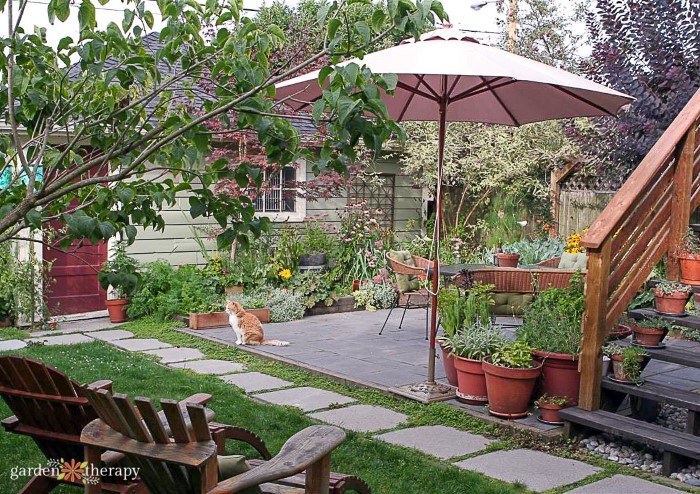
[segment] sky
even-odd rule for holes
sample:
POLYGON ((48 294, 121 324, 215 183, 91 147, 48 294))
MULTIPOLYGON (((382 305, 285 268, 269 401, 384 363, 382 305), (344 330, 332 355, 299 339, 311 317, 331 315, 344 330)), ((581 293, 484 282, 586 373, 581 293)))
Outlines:
MULTIPOLYGON (((504 14, 498 14, 496 5, 491 3, 476 11, 469 7, 478 0, 441 0, 449 16, 451 21, 456 27, 472 31, 487 32, 481 36, 474 34, 480 41, 488 43, 493 36, 487 33, 498 31, 498 17, 504 18, 504 14)), ((49 24, 46 10, 48 0, 30 0, 22 23, 26 31, 32 31, 34 25, 47 27, 47 38, 51 44, 56 45, 60 39, 66 36, 77 38, 78 27, 77 20, 77 12, 80 1, 74 1, 71 10, 71 16, 64 24, 57 20, 53 27, 49 24)), ((93 1, 97 9, 97 19, 99 27, 104 27, 110 22, 120 23, 124 4, 121 0, 111 0, 104 6, 100 6, 97 1, 93 1)), ((8 16, 7 11, 0 13, 0 35, 5 36, 8 30, 7 22, 8 16)), ((268 5, 272 0, 244 0, 244 8, 256 9, 266 1, 268 5)), ((157 8, 153 0, 148 1, 153 3, 151 9, 156 17, 156 30, 160 19, 156 13, 157 8)), ((569 0, 554 0, 567 8, 573 3, 569 0)), ((295 5, 299 0, 286 0, 286 4, 295 5)), ((19 4, 18 0, 7 0, 14 2, 15 10, 19 4)))

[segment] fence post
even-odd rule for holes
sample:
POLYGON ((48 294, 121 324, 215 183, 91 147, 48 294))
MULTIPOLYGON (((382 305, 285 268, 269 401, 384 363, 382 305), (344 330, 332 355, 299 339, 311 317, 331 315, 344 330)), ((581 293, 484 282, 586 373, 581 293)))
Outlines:
POLYGON ((694 157, 696 126, 694 122, 676 147, 675 166, 672 188, 672 196, 670 226, 668 250, 667 278, 671 280, 677 280, 681 277, 678 258, 678 246, 689 225, 690 219, 690 212, 693 177, 694 157))
POLYGON ((600 403, 600 384, 602 373, 602 353, 601 349, 607 333, 607 322, 608 300, 612 237, 608 235, 598 249, 589 249, 588 272, 586 276, 585 312, 582 324, 582 349, 580 357, 581 375, 580 382, 579 407, 589 411, 598 410, 600 403))

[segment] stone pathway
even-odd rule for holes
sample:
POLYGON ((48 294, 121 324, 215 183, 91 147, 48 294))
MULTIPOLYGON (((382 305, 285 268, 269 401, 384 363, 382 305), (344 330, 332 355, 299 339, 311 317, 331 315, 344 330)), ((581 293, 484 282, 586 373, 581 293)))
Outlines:
MULTIPOLYGON (((241 389, 253 399, 267 403, 297 407, 314 419, 339 426, 350 431, 371 434, 373 439, 396 445, 414 449, 443 461, 452 461, 456 467, 480 472, 488 476, 508 482, 522 482, 530 489, 537 492, 558 488, 580 481, 601 471, 598 467, 582 462, 527 449, 484 451, 495 441, 483 436, 440 425, 404 427, 408 416, 386 408, 356 403, 355 399, 331 391, 305 386, 296 387, 294 383, 258 372, 246 372, 243 364, 224 360, 206 359, 198 349, 174 346, 156 339, 135 338, 131 332, 118 329, 101 330, 93 324, 81 322, 79 331, 68 328, 59 335, 38 337, 26 340, 0 340, 0 352, 24 348, 31 341, 50 345, 76 344, 100 340, 123 350, 158 357, 161 363, 175 369, 216 376, 223 381, 241 389), (459 459, 471 455, 468 459, 459 459)), ((683 494, 681 491, 635 477, 619 474, 566 491, 572 494, 683 494)))

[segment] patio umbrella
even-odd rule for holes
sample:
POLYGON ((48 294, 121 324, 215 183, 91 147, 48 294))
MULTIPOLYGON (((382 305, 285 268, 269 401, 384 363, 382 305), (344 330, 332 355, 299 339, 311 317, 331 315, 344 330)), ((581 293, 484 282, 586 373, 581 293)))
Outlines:
MULTIPOLYGON (((383 98, 391 118, 397 120, 439 121, 439 133, 435 230, 438 237, 441 215, 441 189, 446 126, 448 121, 467 121, 517 126, 538 121, 586 116, 616 115, 621 107, 631 102, 634 98, 571 73, 492 47, 480 44, 457 29, 443 28, 422 35, 419 41, 409 39, 396 46, 368 54, 364 58, 345 61, 339 65, 354 63, 367 66, 373 73, 398 75, 397 87, 392 95, 384 94, 383 98)), ((296 110, 308 109, 322 94, 317 71, 278 83, 275 97, 296 110)), ((435 347, 439 262, 436 254, 432 274, 431 313, 428 379, 421 391, 430 395, 444 393, 435 383, 435 347)))

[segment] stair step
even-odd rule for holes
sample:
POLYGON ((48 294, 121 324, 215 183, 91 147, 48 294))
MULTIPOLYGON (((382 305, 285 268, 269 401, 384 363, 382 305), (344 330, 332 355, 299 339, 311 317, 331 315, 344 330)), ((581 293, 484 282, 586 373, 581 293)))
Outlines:
POLYGON ((700 394, 671 387, 667 384, 661 383, 648 379, 641 385, 628 385, 614 382, 604 377, 601 382, 602 388, 651 400, 664 404, 669 404, 696 412, 700 412, 700 394))
MULTIPOLYGON (((695 368, 700 368, 700 353, 682 348, 676 348, 670 344, 669 346, 660 349, 650 348, 645 348, 651 358, 657 360, 695 368)), ((622 341, 618 343, 623 346, 630 346, 629 342, 622 341)))
MULTIPOLYGON (((666 428, 661 426, 649 423, 602 410, 588 411, 575 407, 560 410, 560 417, 568 422, 621 437, 639 442, 667 453, 671 453, 696 460, 700 459, 700 437, 666 428)), ((669 463, 665 470, 671 469, 672 462, 665 459, 664 463, 669 463)))
MULTIPOLYGON (((654 309, 646 308, 639 309, 635 309, 628 312, 628 315, 634 319, 640 319, 644 317, 652 317, 664 319, 677 325, 696 329, 700 329, 700 316, 690 315, 679 317, 660 315, 654 309)), ((700 286, 698 286, 693 289, 697 289, 700 294, 700 286)))

